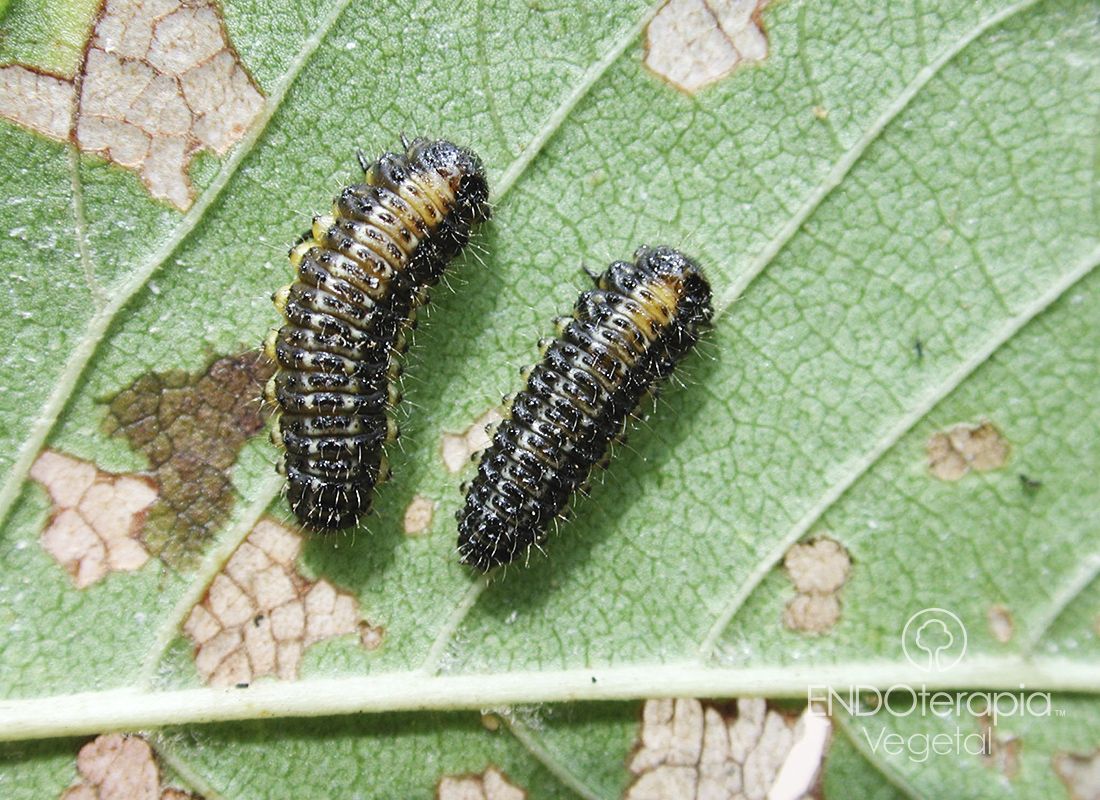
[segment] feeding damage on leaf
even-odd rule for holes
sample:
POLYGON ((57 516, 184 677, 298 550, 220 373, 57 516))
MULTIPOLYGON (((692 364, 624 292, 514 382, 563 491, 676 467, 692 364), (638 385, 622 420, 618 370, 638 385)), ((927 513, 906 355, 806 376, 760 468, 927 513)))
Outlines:
POLYGON ((495 767, 490 765, 482 774, 449 776, 444 776, 437 785, 436 800, 526 800, 528 794, 509 780, 507 775, 495 767))
POLYGON ((412 537, 422 536, 430 530, 435 508, 435 502, 419 494, 413 497, 403 516, 403 530, 406 535, 412 537))
POLYGON ((217 359, 205 371, 194 373, 178 371, 145 374, 110 400, 105 429, 110 434, 125 438, 131 446, 150 460, 151 475, 160 487, 160 498, 150 510, 141 538, 152 553, 174 567, 188 567, 226 520, 237 498, 231 479, 231 470, 245 442, 263 428, 265 421, 257 399, 263 385, 273 372, 272 364, 252 351, 217 359))
POLYGON ((377 650, 385 630, 361 622, 356 598, 323 580, 310 581, 300 573, 296 563, 302 547, 302 536, 273 521, 265 518, 260 521, 214 579, 201 603, 193 608, 183 630, 195 645, 195 665, 204 681, 213 686, 236 686, 270 674, 287 680, 297 677, 304 650, 320 641, 357 632, 364 647, 377 650))
POLYGON ((59 800, 202 800, 199 796, 176 788, 163 786, 159 766, 152 749, 146 740, 138 736, 118 734, 100 735, 79 750, 76 763, 80 781, 64 790, 59 800))
POLYGON ((768 40, 760 21, 760 14, 769 0, 669 0, 650 23, 647 30, 645 64, 649 69, 681 90, 690 94, 727 76, 743 64, 762 61, 768 56, 768 40))
POLYGON ((0 115, 51 138, 74 142, 83 151, 95 153, 138 174, 152 196, 185 211, 195 199, 187 172, 195 153, 204 150, 222 155, 245 134, 263 105, 263 98, 229 42, 217 6, 208 0, 107 0, 99 16, 79 74, 72 80, 44 74, 24 65, 0 66, 0 115))
POLYGON ((991 422, 985 421, 977 425, 959 424, 945 431, 935 433, 925 442, 928 468, 933 477, 945 481, 957 481, 971 471, 984 472, 1000 468, 1007 462, 1010 451, 1009 443, 991 422))
POLYGON ((1090 753, 1082 754, 1068 752, 1056 753, 1052 760, 1053 769, 1065 786, 1072 800, 1095 800, 1100 797, 1100 748, 1090 753))
POLYGON ((156 486, 144 477, 102 472, 91 463, 47 449, 40 454, 30 471, 30 476, 44 487, 49 494, 53 505, 49 520, 40 537, 41 545, 71 576, 76 587, 83 589, 102 579, 110 572, 137 570, 149 560, 149 554, 139 539, 150 506, 157 497, 156 486))
POLYGON ((988 609, 987 616, 991 632, 996 640, 1001 643, 1007 643, 1013 638, 1015 631, 1014 618, 1010 610, 1004 605, 999 603, 993 605, 988 609))
POLYGON ((821 536, 808 542, 796 544, 789 549, 784 560, 784 567, 798 594, 786 604, 783 616, 784 625, 791 630, 813 635, 820 635, 830 630, 840 618, 841 608, 838 594, 848 579, 851 568, 851 559, 843 545, 833 539, 821 536))
POLYGON ((691 699, 665 699, 645 701, 638 746, 629 762, 629 769, 636 777, 624 795, 625 800, 658 800, 675 797, 744 800, 751 798, 802 798, 815 787, 829 739, 829 724, 826 718, 807 711, 799 717, 769 707, 765 700, 743 698, 725 705, 691 699))
POLYGON ((981 738, 986 744, 986 749, 982 754, 983 764, 988 768, 996 770, 1009 780, 1013 780, 1018 776, 1020 768, 1020 753, 1023 743, 1019 737, 1010 733, 1002 734, 998 729, 991 714, 985 713, 978 718, 981 738))
POLYGON ((469 463, 474 455, 488 447, 491 442, 491 437, 487 431, 491 429, 502 421, 503 417, 499 408, 494 407, 485 412, 462 433, 444 433, 441 442, 441 457, 448 471, 453 474, 461 472, 469 463))

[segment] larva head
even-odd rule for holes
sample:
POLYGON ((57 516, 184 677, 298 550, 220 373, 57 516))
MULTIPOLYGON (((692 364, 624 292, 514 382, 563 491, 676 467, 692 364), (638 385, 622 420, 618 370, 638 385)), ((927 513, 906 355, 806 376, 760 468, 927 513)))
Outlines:
POLYGON ((676 313, 677 322, 694 336, 709 324, 713 313, 711 305, 712 292, 709 283, 696 263, 684 254, 670 247, 642 245, 635 253, 635 265, 641 274, 669 280, 679 284, 680 305, 676 313))
POLYGON ((487 220, 491 214, 488 184, 483 164, 478 155, 468 148, 461 147, 445 140, 432 141, 417 139, 410 144, 407 155, 411 162, 418 162, 436 171, 447 180, 456 197, 456 212, 464 223, 471 225, 487 220))

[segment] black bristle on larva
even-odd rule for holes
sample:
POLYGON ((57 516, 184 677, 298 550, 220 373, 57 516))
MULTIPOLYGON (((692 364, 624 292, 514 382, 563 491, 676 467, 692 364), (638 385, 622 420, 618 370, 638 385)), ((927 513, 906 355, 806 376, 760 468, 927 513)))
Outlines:
POLYGON ((332 216, 315 218, 312 229, 289 252, 297 280, 273 296, 287 322, 265 341, 265 351, 279 366, 264 395, 279 411, 272 438, 285 449, 279 469, 287 475, 290 507, 304 525, 321 531, 353 527, 370 508, 374 487, 387 476, 383 445, 397 435, 391 411, 398 397, 392 382, 400 367, 394 362, 403 348, 403 333, 413 326, 416 307, 427 299, 426 289, 438 281, 449 261, 465 246, 473 226, 489 217, 488 188, 482 161, 471 151, 446 141, 403 141, 405 153, 386 153, 371 165, 361 158, 365 181, 346 187, 334 201, 332 216))
POLYGON ((581 293, 571 318, 563 320, 560 335, 546 346, 543 360, 530 371, 525 388, 513 399, 507 419, 498 426, 490 445, 481 455, 478 470, 467 491, 465 506, 458 514, 458 550, 462 561, 482 571, 510 562, 544 539, 551 522, 562 514, 573 494, 585 485, 593 468, 605 460, 612 442, 621 437, 630 418, 642 399, 670 374, 708 326, 712 315, 710 286, 696 264, 673 248, 644 246, 635 253, 635 263, 615 262, 598 278, 596 288, 581 293))

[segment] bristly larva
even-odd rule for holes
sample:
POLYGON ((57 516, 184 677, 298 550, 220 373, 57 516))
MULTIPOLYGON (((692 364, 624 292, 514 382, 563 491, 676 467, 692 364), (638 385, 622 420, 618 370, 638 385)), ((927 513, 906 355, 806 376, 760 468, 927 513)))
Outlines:
POLYGON ((478 471, 467 492, 465 506, 458 514, 458 549, 462 562, 484 571, 511 561, 543 540, 551 522, 562 514, 573 493, 585 485, 592 469, 607 458, 611 443, 622 435, 633 412, 692 348, 712 317, 710 286, 695 263, 671 247, 641 247, 635 254, 635 263, 615 262, 598 278, 596 288, 581 293, 571 317, 558 319, 559 337, 543 344, 543 360, 529 371, 525 389, 517 395, 479 463, 478 471))
POLYGON ((353 527, 369 509, 374 487, 388 475, 383 445, 397 436, 391 409, 400 397, 393 384, 399 370, 397 358, 404 349, 404 331, 414 325, 416 307, 427 301, 427 288, 438 281, 448 263, 469 240, 472 225, 489 218, 488 187, 482 163, 475 153, 446 141, 403 140, 404 154, 386 153, 370 165, 359 154, 365 182, 347 186, 335 200, 331 216, 314 218, 312 228, 289 253, 297 274, 295 282, 275 293, 273 300, 287 322, 265 340, 265 352, 279 367, 265 389, 265 399, 277 406, 278 416, 271 436, 285 451, 279 470, 287 475, 290 507, 303 524, 319 530, 353 527))

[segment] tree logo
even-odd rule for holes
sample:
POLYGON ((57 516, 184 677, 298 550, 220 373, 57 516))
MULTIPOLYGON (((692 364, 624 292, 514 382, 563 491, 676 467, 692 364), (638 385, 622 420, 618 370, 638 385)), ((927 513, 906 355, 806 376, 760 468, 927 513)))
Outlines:
POLYGON ((950 611, 940 608, 926 608, 912 615, 908 620, 902 632, 902 645, 905 655, 911 664, 927 672, 942 672, 950 669, 960 662, 965 655, 967 644, 967 633, 959 617, 950 611))

